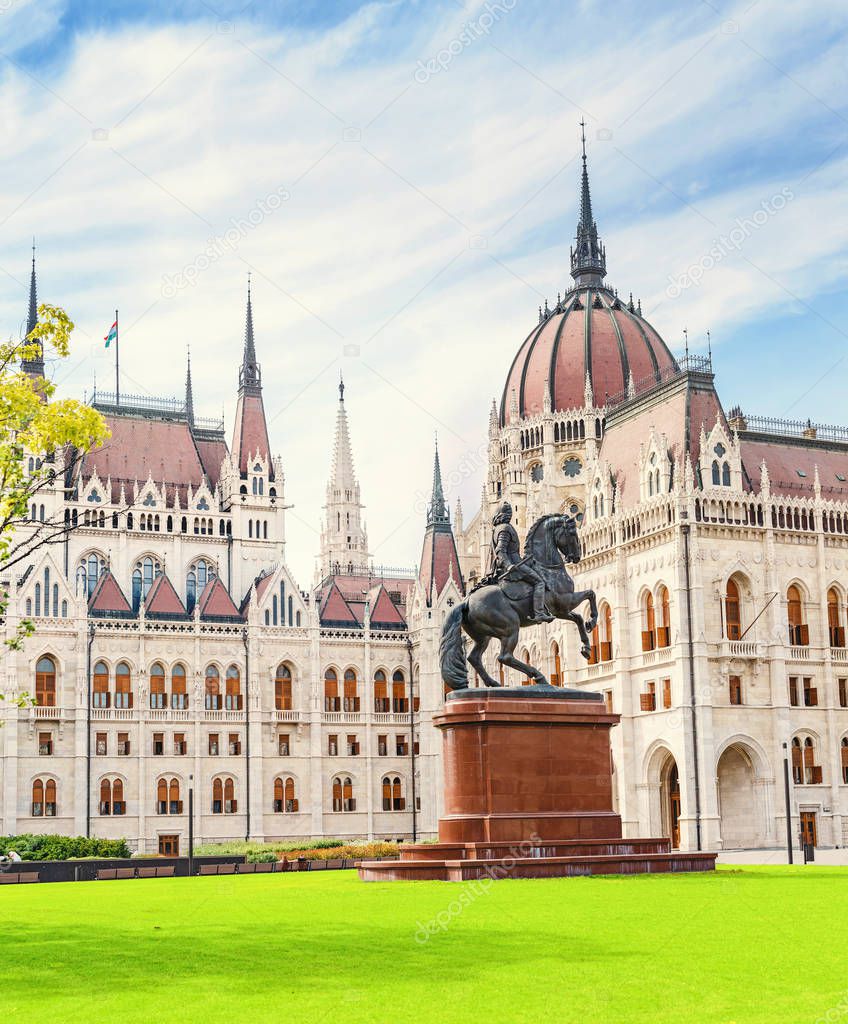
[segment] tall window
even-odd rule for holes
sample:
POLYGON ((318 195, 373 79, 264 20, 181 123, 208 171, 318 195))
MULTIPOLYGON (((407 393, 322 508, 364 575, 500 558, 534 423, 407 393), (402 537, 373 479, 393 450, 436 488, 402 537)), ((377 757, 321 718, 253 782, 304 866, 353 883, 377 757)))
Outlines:
POLYGON ((35 817, 47 816, 55 817, 57 813, 57 789, 55 780, 49 779, 34 779, 32 786, 32 797, 31 814, 35 817))
POLYGON ((815 744, 811 737, 802 738, 796 736, 792 741, 792 754, 793 776, 795 783, 809 785, 822 783, 822 771, 821 766, 816 764, 817 758, 815 744))
POLYGON ((393 712, 403 714, 409 712, 409 704, 406 695, 406 685, 404 673, 397 669, 393 674, 392 681, 392 708, 393 712))
POLYGON ((89 598, 94 590, 100 575, 105 572, 106 566, 105 559, 95 553, 91 553, 81 561, 77 572, 78 588, 89 598))
POLYGON ((121 779, 111 780, 105 777, 100 783, 100 794, 99 811, 100 815, 109 815, 120 816, 126 813, 123 790, 123 783, 121 779))
MULTIPOLYGON (((133 609, 137 611, 141 603, 146 597, 155 579, 161 572, 161 564, 149 555, 136 563, 132 578, 132 599, 133 609)), ((128 525, 131 529, 131 523, 128 516, 128 525)))
POLYGON ((36 663, 36 678, 35 683, 36 701, 39 706, 47 706, 52 707, 56 705, 56 666, 54 660, 48 656, 44 656, 36 663))
POLYGON ((374 709, 376 713, 388 713, 390 706, 388 694, 388 684, 386 674, 383 670, 378 669, 375 673, 374 678, 374 709))
POLYGON ((552 668, 550 680, 551 684, 555 686, 562 686, 562 673, 560 649, 558 644, 555 640, 551 646, 551 656, 552 668))
POLYGON ((295 796, 295 784, 292 777, 282 778, 277 777, 274 781, 274 796, 273 809, 275 813, 293 813, 298 811, 298 801, 295 796))
POLYGON ((240 674, 238 668, 233 665, 228 668, 226 674, 226 684, 225 706, 227 710, 242 710, 242 699, 240 687, 240 674))
POLYGON ((92 706, 96 708, 106 708, 110 707, 109 676, 108 669, 106 665, 103 661, 98 661, 94 667, 92 679, 92 706))
POLYGON ((173 666, 171 676, 171 707, 174 709, 186 709, 188 705, 186 673, 185 667, 179 663, 173 666))
POLYGON ((654 650, 656 646, 656 624, 654 600, 653 596, 649 590, 643 598, 642 613, 642 650, 647 651, 654 650))
POLYGON ((325 672, 324 683, 324 708, 325 712, 335 712, 341 710, 341 704, 339 695, 338 678, 336 671, 329 667, 325 672))
POLYGON ((166 705, 165 669, 161 663, 157 662, 151 667, 150 676, 150 707, 153 709, 164 709, 166 705))
POLYGON ((125 662, 121 662, 116 666, 115 679, 115 708, 129 709, 133 706, 133 702, 131 682, 131 674, 129 666, 125 662))
POLYGON ((336 812, 350 812, 356 810, 356 802, 353 796, 352 781, 350 777, 344 777, 340 776, 333 779, 332 784, 332 790, 333 810, 336 812))
POLYGON ((222 706, 222 701, 219 671, 215 665, 209 665, 206 670, 205 675, 205 706, 206 710, 220 710, 222 706))
POLYGON ((224 778, 217 777, 213 780, 212 789, 212 813, 237 813, 237 803, 235 796, 234 780, 230 777, 224 778))
POLYGON ((787 590, 787 610, 790 641, 790 645, 797 646, 809 646, 809 632, 808 627, 804 621, 804 612, 801 592, 797 585, 792 584, 787 590))
POLYGON ((278 710, 291 710, 293 706, 292 699, 292 678, 291 669, 284 663, 277 667, 275 678, 275 708, 278 710))
POLYGON ((841 604, 838 591, 834 588, 829 588, 827 595, 828 626, 829 636, 829 644, 831 648, 845 648, 845 631, 842 622, 841 604))
POLYGON ((385 811, 400 811, 405 809, 405 801, 402 795, 402 790, 401 779, 396 776, 387 776, 382 779, 382 809, 385 811))
POLYGON ((669 593, 666 585, 661 585, 658 592, 658 602, 659 606, 660 622, 657 628, 657 647, 664 648, 670 646, 670 610, 669 593))
POLYGON ((194 610, 197 598, 201 595, 206 584, 214 575, 214 570, 211 564, 204 559, 199 559, 190 566, 186 579, 186 607, 190 614, 194 610))
POLYGON ((360 708, 358 695, 357 678, 355 671, 352 669, 347 669, 344 674, 344 697, 343 710, 347 712, 358 712, 360 708))
POLYGON ((741 617, 741 606, 739 588, 737 582, 731 577, 727 583, 725 599, 725 629, 727 640, 739 640, 742 634, 741 617))
POLYGON ((600 611, 600 660, 603 662, 611 661, 613 656, 612 649, 612 618, 611 607, 608 603, 604 603, 600 611))
POLYGON ((843 738, 841 742, 841 766, 842 782, 848 785, 848 738, 843 738))

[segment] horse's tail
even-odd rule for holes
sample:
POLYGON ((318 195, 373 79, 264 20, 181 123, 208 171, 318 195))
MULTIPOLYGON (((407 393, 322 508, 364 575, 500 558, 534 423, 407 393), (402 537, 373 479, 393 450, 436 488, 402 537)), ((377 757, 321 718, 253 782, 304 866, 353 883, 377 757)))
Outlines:
POLYGON ((462 633, 462 619, 467 607, 467 602, 463 601, 451 610, 444 624, 440 641, 440 663, 443 682, 453 690, 468 688, 468 684, 465 645, 462 633))

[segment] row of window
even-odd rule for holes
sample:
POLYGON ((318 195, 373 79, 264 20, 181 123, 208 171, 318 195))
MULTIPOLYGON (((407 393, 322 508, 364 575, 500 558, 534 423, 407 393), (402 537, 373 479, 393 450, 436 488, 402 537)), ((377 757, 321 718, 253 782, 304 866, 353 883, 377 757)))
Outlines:
MULTIPOLYGON (((123 779, 105 777, 100 781, 98 810, 101 816, 124 816, 127 812, 123 779)), ((33 781, 31 795, 31 813, 33 817, 57 817, 57 784, 55 780, 38 778, 33 781)), ((180 815, 185 813, 179 778, 163 778, 156 783, 156 814, 161 815, 180 815)), ((226 776, 212 779, 210 810, 212 814, 231 814, 239 812, 234 778, 226 776)), ((277 813, 295 813, 299 811, 295 780, 291 777, 276 777, 273 783, 272 812, 277 813)), ((330 783, 333 812, 347 812, 356 810, 353 782, 349 776, 335 776, 330 783)), ((387 775, 381 779, 382 811, 403 811, 406 807, 402 779, 398 776, 387 775)))
MULTIPOLYGON (((799 585, 793 584, 787 588, 786 595, 788 641, 791 646, 809 646, 810 638, 805 599, 799 585)), ((723 602, 724 634, 729 640, 740 640, 747 631, 743 623, 741 589, 744 582, 741 577, 731 577, 728 581, 723 602)), ((828 630, 828 643, 830 647, 840 649, 846 646, 845 622, 846 618, 846 600, 836 587, 829 587, 826 597, 828 630)), ((754 609, 755 616, 763 609, 754 609)))
MULTIPOLYGON (((120 513, 113 511, 110 515, 103 509, 86 509, 81 512, 76 509, 65 509, 64 518, 66 527, 74 529, 80 526, 103 529, 108 527, 114 530, 120 529, 120 513)), ((164 525, 164 532, 171 533, 175 532, 176 517, 170 514, 163 515, 161 519, 158 513, 149 513, 141 512, 138 518, 138 529, 143 532, 161 532, 164 525)), ((216 533, 214 521, 211 517, 183 516, 179 520, 179 533, 186 534, 192 533, 199 536, 212 536, 216 533)), ((217 532, 219 537, 232 537, 232 521, 219 519, 217 532)), ((125 525, 127 530, 133 530, 136 525, 134 513, 130 510, 126 515, 125 525)), ((30 518, 35 518, 33 505, 30 518)), ((43 514, 43 505, 39 511, 43 514)))

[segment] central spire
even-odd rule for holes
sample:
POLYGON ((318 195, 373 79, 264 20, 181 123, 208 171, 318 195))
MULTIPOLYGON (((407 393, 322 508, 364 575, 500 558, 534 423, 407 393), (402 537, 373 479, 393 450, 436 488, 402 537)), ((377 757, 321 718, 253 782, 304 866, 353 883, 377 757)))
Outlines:
POLYGON ((433 482, 431 500, 427 510, 427 525, 448 524, 450 522, 444 496, 441 474, 438 444, 436 439, 435 450, 433 482))
MULTIPOLYGON (((37 305, 37 289, 35 259, 35 241, 33 238, 31 274, 27 320, 25 337, 28 337, 37 325, 38 312, 37 305)), ((38 341, 38 352, 33 359, 23 360, 21 366, 26 373, 40 377, 44 377, 44 368, 43 347, 38 341)))
POLYGON ((598 236, 597 226, 593 217, 587 165, 585 130, 585 121, 581 119, 582 167, 580 217, 577 228, 576 245, 571 250, 571 274, 577 286, 601 287, 606 273, 605 250, 598 236))
POLYGON ((245 338, 242 366, 240 370, 239 381, 240 387, 261 387, 261 371, 256 358, 252 309, 250 275, 248 273, 248 283, 245 338))
POLYGON ((189 425, 193 427, 194 423, 193 389, 192 384, 191 370, 190 348, 187 351, 187 365, 185 389, 185 400, 186 414, 189 425))

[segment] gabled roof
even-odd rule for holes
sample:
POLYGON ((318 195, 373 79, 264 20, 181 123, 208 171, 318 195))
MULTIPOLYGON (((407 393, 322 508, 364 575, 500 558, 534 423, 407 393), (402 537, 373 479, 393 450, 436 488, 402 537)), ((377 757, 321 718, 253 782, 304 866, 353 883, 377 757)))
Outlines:
POLYGON ((135 617, 132 609, 110 569, 106 569, 99 578, 89 599, 88 606, 88 615, 107 617, 135 617))
POLYGON ((144 603, 145 615, 153 617, 172 618, 188 618, 187 611, 166 573, 161 573, 154 581, 148 593, 144 603))
POLYGON ((334 581, 325 593, 320 608, 320 621, 322 625, 345 626, 361 626, 361 618, 356 616, 334 581))
POLYGON ((209 580, 203 590, 199 600, 199 611, 201 619, 231 621, 236 619, 242 622, 242 617, 238 609, 220 578, 216 576, 209 580))
POLYGON ((392 629, 405 628, 406 622, 396 605, 392 602, 384 585, 380 584, 369 593, 370 609, 370 621, 372 628, 387 628, 392 629))

